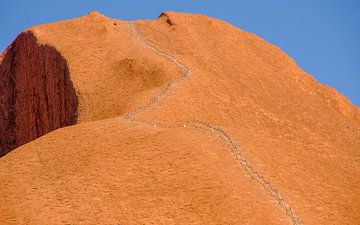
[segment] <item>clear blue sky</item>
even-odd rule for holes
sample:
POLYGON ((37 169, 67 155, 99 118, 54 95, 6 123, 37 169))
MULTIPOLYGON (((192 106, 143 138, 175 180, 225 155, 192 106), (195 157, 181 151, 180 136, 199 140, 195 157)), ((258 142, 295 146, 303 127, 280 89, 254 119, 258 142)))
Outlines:
POLYGON ((124 20, 135 19, 154 19, 163 11, 174 11, 205 14, 209 16, 222 19, 238 27, 251 32, 278 46, 294 59, 305 71, 311 74, 319 81, 335 88, 347 97, 355 104, 360 106, 360 0, 303 0, 299 1, 283 0, 192 0, 87 0, 61 0, 57 1, 43 0, 0 0, 0 27, 1 31, 0 42, 0 52, 16 37, 21 30, 31 26, 85 15, 90 11, 96 10, 107 16, 124 20))

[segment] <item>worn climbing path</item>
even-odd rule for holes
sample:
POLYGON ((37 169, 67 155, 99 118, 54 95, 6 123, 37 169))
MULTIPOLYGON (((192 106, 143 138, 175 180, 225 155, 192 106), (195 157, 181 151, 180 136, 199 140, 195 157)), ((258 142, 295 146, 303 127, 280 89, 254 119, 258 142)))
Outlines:
POLYGON ((147 103, 126 114, 124 118, 125 121, 149 128, 159 129, 164 128, 192 128, 204 130, 210 133, 219 139, 222 140, 246 173, 259 184, 263 187, 266 192, 276 201, 295 225, 302 225, 303 223, 293 210, 287 203, 284 198, 280 195, 278 190, 273 187, 268 181, 255 170, 251 164, 243 155, 231 137, 223 130, 213 125, 199 120, 191 119, 180 125, 176 124, 170 125, 153 122, 149 122, 144 120, 136 119, 137 115, 146 111, 158 103, 162 99, 168 95, 170 91, 178 85, 182 81, 186 79, 191 75, 191 71, 188 66, 183 63, 174 56, 161 49, 149 42, 138 33, 136 25, 133 21, 129 21, 130 29, 130 33, 134 38, 138 42, 144 47, 149 49, 158 55, 165 58, 178 67, 182 71, 181 75, 167 83, 161 91, 147 103))

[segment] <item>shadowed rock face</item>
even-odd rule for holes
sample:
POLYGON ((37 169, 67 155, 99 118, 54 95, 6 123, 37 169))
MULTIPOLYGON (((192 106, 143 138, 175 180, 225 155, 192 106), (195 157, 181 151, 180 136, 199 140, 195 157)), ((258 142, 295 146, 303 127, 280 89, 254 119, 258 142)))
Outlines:
POLYGON ((76 123, 78 102, 77 95, 70 79, 68 66, 66 61, 57 50, 50 46, 38 44, 35 36, 30 32, 20 33, 13 43, 7 50, 0 65, 0 157, 17 147, 33 140, 45 134, 58 128, 74 124, 76 123))

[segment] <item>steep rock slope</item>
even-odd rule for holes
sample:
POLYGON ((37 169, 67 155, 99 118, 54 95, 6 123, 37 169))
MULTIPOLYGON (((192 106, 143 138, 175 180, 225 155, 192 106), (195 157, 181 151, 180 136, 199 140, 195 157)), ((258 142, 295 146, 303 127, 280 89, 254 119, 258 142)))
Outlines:
POLYGON ((181 126, 191 119, 204 121, 220 128, 230 135, 253 168, 276 188, 305 224, 355 224, 359 219, 359 156, 360 136, 359 109, 334 90, 318 83, 303 71, 283 52, 252 34, 240 30, 224 22, 204 16, 173 13, 163 13, 156 21, 135 21, 139 34, 150 43, 182 62, 191 70, 191 76, 179 83, 159 102, 135 117, 146 123, 133 123, 117 116, 133 111, 137 106, 142 106, 159 93, 166 84, 183 73, 168 59, 143 46, 130 34, 131 28, 126 22, 110 19, 96 13, 77 19, 30 28, 40 43, 52 45, 67 59, 71 78, 79 95, 79 122, 91 121, 111 117, 115 118, 82 124, 59 130, 21 147, 0 159, 0 179, 2 186, 0 210, 3 223, 56 223, 192 224, 292 224, 278 204, 256 181, 249 178, 244 171, 231 156, 229 148, 210 132, 181 126), (159 129, 147 123, 163 125, 176 128, 159 129))
POLYGON ((68 61, 71 78, 75 88, 79 94, 79 122, 86 122, 118 116, 123 114, 131 109, 147 100, 146 96, 153 96, 158 88, 165 84, 177 74, 176 67, 170 64, 161 57, 154 57, 137 44, 131 40, 132 38, 128 31, 128 26, 127 22, 108 18, 96 12, 92 12, 88 16, 65 21, 37 26, 29 29, 37 36, 39 42, 45 44, 49 44, 57 49, 68 61))

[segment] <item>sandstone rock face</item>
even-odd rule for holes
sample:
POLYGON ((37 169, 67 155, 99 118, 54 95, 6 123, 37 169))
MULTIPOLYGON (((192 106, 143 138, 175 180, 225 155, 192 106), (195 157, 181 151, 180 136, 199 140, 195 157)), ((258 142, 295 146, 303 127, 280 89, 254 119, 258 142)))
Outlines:
POLYGON ((55 129, 69 125, 75 124, 77 116, 76 115, 78 104, 77 95, 70 79, 66 60, 52 47, 45 45, 39 45, 34 35, 30 32, 25 32, 20 34, 8 49, 4 55, 0 65, 0 141, 0 156, 4 155, 13 149, 23 144, 31 141, 55 129))

